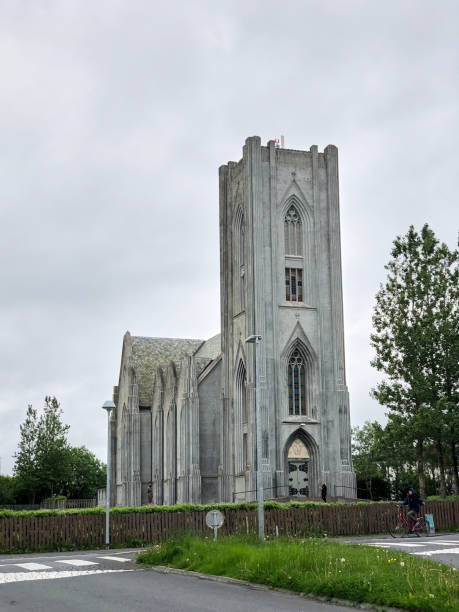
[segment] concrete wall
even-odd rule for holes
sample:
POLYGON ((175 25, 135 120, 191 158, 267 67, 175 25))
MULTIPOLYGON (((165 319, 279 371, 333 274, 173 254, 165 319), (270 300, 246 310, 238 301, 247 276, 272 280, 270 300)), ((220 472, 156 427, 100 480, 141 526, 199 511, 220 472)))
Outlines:
POLYGON ((220 424, 221 402, 221 360, 198 386, 199 399, 199 435, 201 483, 201 498, 203 503, 218 501, 218 468, 220 461, 220 424))
POLYGON ((140 407, 140 454, 141 476, 141 503, 147 503, 147 491, 148 485, 152 480, 152 455, 151 450, 152 438, 151 407, 140 407))

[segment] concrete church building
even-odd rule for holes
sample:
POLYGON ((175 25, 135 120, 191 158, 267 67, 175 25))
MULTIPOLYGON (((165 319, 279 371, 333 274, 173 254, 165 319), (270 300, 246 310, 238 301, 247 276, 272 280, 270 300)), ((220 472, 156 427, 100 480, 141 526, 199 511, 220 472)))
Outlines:
POLYGON ((273 140, 263 147, 259 137, 247 138, 240 162, 229 162, 219 168, 220 196, 221 334, 208 340, 174 339, 124 336, 118 387, 113 388, 116 407, 112 414, 113 504, 138 505, 147 502, 148 483, 153 483, 153 503, 160 504, 255 500, 256 496, 255 366, 258 370, 262 436, 262 470, 266 497, 299 496, 319 497, 321 482, 326 481, 330 496, 356 497, 355 478, 351 461, 349 403, 345 374, 337 147, 329 145, 320 153, 316 145, 305 151, 278 148, 273 140), (250 334, 262 335, 255 363, 255 345, 245 341, 250 334))

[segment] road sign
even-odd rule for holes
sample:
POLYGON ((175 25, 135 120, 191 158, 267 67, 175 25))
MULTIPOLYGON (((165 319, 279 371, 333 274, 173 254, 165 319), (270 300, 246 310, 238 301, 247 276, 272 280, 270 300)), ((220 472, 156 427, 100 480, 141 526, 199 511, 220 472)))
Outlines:
POLYGON ((206 515, 206 523, 208 527, 214 529, 214 540, 218 539, 217 538, 217 532, 219 528, 223 525, 224 521, 224 515, 218 510, 210 510, 206 515))

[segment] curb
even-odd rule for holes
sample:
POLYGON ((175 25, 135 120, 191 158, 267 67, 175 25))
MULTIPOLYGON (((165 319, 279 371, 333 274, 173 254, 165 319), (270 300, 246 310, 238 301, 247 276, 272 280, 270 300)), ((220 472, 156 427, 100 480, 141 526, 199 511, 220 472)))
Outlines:
POLYGON ((213 582, 231 584, 253 590, 264 591, 273 591, 292 596, 296 596, 313 601, 335 605, 345 606, 350 608, 380 612, 407 612, 398 608, 388 607, 377 604, 363 603, 349 601, 336 598, 328 598, 310 593, 303 593, 281 588, 271 587, 266 585, 229 577, 208 574, 163 566, 147 566, 145 567, 160 574, 173 574, 192 577, 213 582))

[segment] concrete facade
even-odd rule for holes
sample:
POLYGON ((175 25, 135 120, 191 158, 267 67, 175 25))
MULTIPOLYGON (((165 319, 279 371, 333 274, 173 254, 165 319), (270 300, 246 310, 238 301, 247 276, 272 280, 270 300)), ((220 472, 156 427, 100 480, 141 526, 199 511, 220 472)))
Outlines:
POLYGON ((247 138, 240 162, 230 162, 219 169, 220 191, 221 334, 207 341, 132 337, 125 334, 118 387, 113 392, 117 409, 112 414, 113 503, 134 505, 146 502, 148 481, 153 483, 153 503, 232 501, 256 499, 255 370, 258 366, 262 432, 262 468, 267 497, 294 495, 320 496, 320 482, 327 482, 329 495, 356 497, 355 476, 351 465, 349 403, 345 375, 338 176, 338 155, 336 147, 329 145, 322 154, 314 145, 307 151, 279 149, 272 140, 262 147, 259 137, 247 138), (254 333, 262 335, 256 364, 253 344, 244 341, 254 333))

